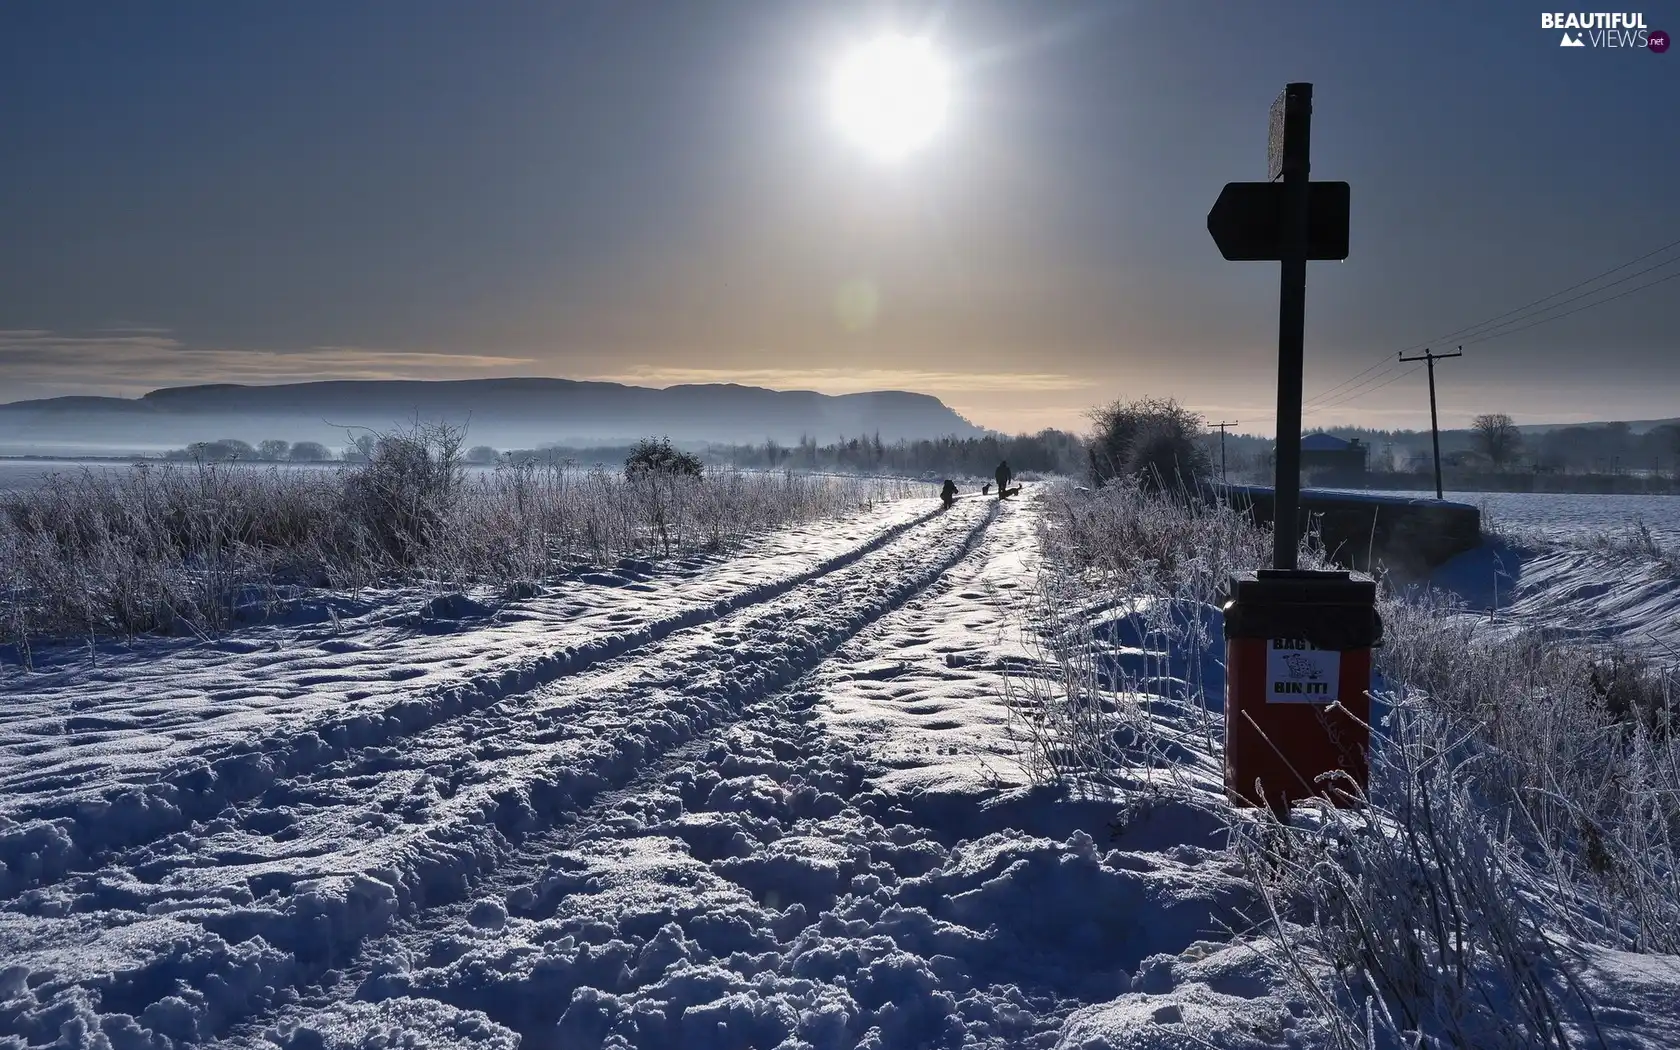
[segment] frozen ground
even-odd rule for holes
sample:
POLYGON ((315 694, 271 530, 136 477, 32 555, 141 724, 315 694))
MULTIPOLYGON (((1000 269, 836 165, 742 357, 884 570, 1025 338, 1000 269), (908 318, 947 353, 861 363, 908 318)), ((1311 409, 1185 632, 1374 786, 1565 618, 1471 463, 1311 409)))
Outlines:
POLYGON ((1456 493, 1453 499, 1481 506, 1486 521, 1496 527, 1510 526, 1518 531, 1533 532, 1552 540, 1591 538, 1599 534, 1622 532, 1642 522, 1660 541, 1680 547, 1680 497, 1668 495, 1624 494, 1616 495, 1524 493, 1456 493))
MULTIPOLYGON (((1448 491, 1446 500, 1480 507, 1485 526, 1532 535, 1538 539, 1555 541, 1584 540, 1608 533, 1620 533, 1642 522, 1660 542, 1680 548, 1680 496, 1647 494, 1574 494, 1475 492, 1448 491)), ((1379 497, 1434 498, 1433 491, 1385 491, 1345 490, 1379 497)))
POLYGON ((1494 537, 1475 550, 1463 553, 1434 572, 1430 584, 1458 595, 1473 610, 1494 614, 1514 622, 1629 644, 1647 651, 1670 664, 1680 659, 1680 559, 1624 550, 1595 549, 1568 543, 1527 542, 1494 537))
MULTIPOLYGON (((488 1047, 738 1050, 1282 1047, 1319 1045, 1256 942, 1231 941, 1260 917, 1223 839, 1218 760, 1172 681, 1145 698, 1156 768, 1143 755, 1128 805, 1080 801, 1024 785, 1003 700, 1007 683, 1048 671, 1031 636, 1036 520, 1032 502, 964 499, 948 514, 919 501, 762 539, 748 557, 659 567, 632 564, 494 609, 460 597, 413 609, 346 607, 309 625, 246 631, 217 646, 154 645, 137 652, 61 653, 48 672, 0 680, 0 1046, 488 1047)), ((1663 960, 1596 952, 1589 968, 1621 1046, 1680 1046, 1671 1006, 1680 981, 1663 960)), ((1119 660, 1148 663, 1148 641, 1122 608, 1067 610, 1106 623, 1119 660)))

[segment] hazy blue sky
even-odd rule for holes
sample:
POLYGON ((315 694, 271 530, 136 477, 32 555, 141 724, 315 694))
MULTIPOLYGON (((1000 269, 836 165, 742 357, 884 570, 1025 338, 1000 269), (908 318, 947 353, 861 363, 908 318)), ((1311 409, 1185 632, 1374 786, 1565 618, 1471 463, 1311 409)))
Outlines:
MULTIPOLYGON (((1287 80, 1315 83, 1314 175, 1352 183, 1352 257, 1308 272, 1308 397, 1398 351, 1526 303, 1680 238, 1680 50, 1561 48, 1530 3, 967 3, 878 5, 780 2, 350 2, 98 4, 59 1, 0 5, 0 401, 64 393, 131 393, 184 382, 540 374, 653 383, 726 380, 835 391, 891 386, 933 392, 985 425, 1078 425, 1083 407, 1116 396, 1163 394, 1262 432, 1272 425, 1278 267, 1223 262, 1205 230, 1205 214, 1225 181, 1263 179, 1267 107, 1287 80), (848 46, 889 29, 930 32, 955 69, 949 123, 933 143, 894 168, 875 163, 836 134, 825 97, 832 65, 848 46), (880 308, 869 324, 843 324, 835 301, 859 287, 876 289, 880 308)), ((1503 409, 1523 422, 1680 415, 1679 280, 1480 346, 1441 368, 1444 424, 1503 409)), ((1420 373, 1309 418, 1310 423, 1427 424, 1427 393, 1420 373)), ((1680 3, 1644 11, 1649 26, 1680 31, 1680 3)))

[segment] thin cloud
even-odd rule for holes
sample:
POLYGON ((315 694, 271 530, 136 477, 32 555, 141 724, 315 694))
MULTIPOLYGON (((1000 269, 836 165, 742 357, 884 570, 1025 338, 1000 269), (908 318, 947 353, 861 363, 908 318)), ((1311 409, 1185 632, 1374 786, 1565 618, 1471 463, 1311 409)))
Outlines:
POLYGON ((1071 43, 1102 28, 1105 24, 1116 20, 1123 12, 1119 5, 1103 5, 1072 14, 1020 38, 989 47, 965 58, 962 63, 967 72, 1028 59, 1071 43))
POLYGON ((589 376, 595 380, 639 385, 662 386, 685 384, 733 383, 783 389, 812 389, 831 394, 889 389, 974 393, 978 392, 1065 391, 1085 389, 1095 385, 1091 379, 1055 373, 975 373, 885 369, 713 369, 646 366, 634 368, 624 373, 589 376))
POLYGON ((526 370, 534 363, 531 358, 463 353, 436 353, 350 346, 324 346, 262 350, 190 347, 168 334, 127 331, 120 334, 69 335, 38 330, 0 330, 0 374, 11 389, 26 389, 39 396, 66 394, 136 395, 161 387, 214 383, 268 384, 325 380, 380 379, 450 379, 483 377, 486 373, 526 370))

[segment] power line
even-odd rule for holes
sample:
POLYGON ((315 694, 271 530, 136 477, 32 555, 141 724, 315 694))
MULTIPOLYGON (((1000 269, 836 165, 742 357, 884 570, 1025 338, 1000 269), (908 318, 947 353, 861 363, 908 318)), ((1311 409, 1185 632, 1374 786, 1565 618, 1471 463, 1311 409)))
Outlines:
MULTIPOLYGON (((1635 286, 1613 295, 1587 302, 1573 309, 1547 317, 1541 316, 1569 303, 1606 291, 1611 288, 1680 261, 1679 257, 1650 266, 1610 283, 1531 312, 1521 313, 1526 307, 1506 313, 1520 315, 1488 328, 1488 321, 1459 330, 1477 333, 1464 341, 1463 345, 1474 345, 1537 327, 1616 300, 1639 291, 1680 277, 1680 270, 1635 286), (1525 325, 1518 322, 1529 321, 1525 325)), ((1370 385, 1373 381, 1393 370, 1398 365, 1391 363, 1390 368, 1357 385, 1353 389, 1329 402, 1317 398, 1309 408, 1312 413, 1317 414, 1367 395, 1412 372, 1407 372, 1390 380, 1370 385)), ((1546 298, 1550 298, 1602 278, 1616 271, 1611 269, 1589 281, 1580 283, 1546 298)), ((1635 259, 1615 269, 1621 269, 1641 260, 1635 259)), ((1640 258, 1648 258, 1658 252, 1652 252, 1640 258)))
POLYGON ((1315 398, 1312 405, 1315 409, 1326 407, 1330 402, 1341 403, 1359 397, 1386 384, 1397 370, 1401 370, 1402 364, 1391 358, 1387 365, 1364 380, 1355 384, 1343 392, 1329 397, 1315 398))
MULTIPOLYGON (((1475 341, 1482 341, 1480 337, 1490 325, 1496 328, 1520 321, 1555 308, 1564 304, 1624 282, 1638 276, 1680 260, 1669 260, 1633 274, 1595 290, 1550 306, 1521 317, 1515 317, 1511 315, 1523 314, 1531 308, 1570 292, 1598 282, 1604 278, 1645 260, 1680 246, 1680 239, 1677 239, 1635 258, 1601 272, 1587 279, 1513 309, 1493 316, 1476 323, 1417 344, 1410 345, 1399 350, 1399 354, 1437 344, 1453 338, 1470 333, 1476 333, 1475 341), (1493 324, 1507 318, 1511 319, 1501 324, 1493 324)), ((1394 359, 1386 352, 1375 364, 1308 399, 1310 403, 1320 403, 1329 397, 1360 380, 1388 364, 1392 367, 1394 359)), ((1470 344, 1472 340, 1466 338, 1465 343, 1470 344)), ((1319 404, 1320 408, 1332 406, 1319 404)), ((1379 389, 1385 383, 1371 389, 1379 389)), ((1346 402, 1338 400, 1337 404, 1346 402)))
POLYGON ((1312 414, 1318 415, 1365 396, 1410 376, 1421 370, 1421 367, 1404 371, 1392 376, 1385 381, 1365 391, 1345 396, 1327 404, 1316 407, 1312 410, 1312 414))
MULTIPOLYGON (((1467 340, 1461 345, 1474 345, 1513 334, 1593 308, 1680 277, 1680 271, 1675 272, 1604 298, 1591 301, 1575 308, 1553 316, 1540 318, 1515 328, 1509 328, 1503 331, 1489 330, 1478 336, 1467 340)), ((1396 381, 1420 370, 1422 366, 1403 372, 1373 386, 1369 385, 1370 381, 1359 385, 1365 389, 1356 388, 1330 402, 1315 404, 1307 410, 1310 414, 1316 415, 1363 397, 1396 381)), ((1629 277, 1637 276, 1660 267, 1653 267, 1629 277)), ((1384 373, 1380 373, 1372 379, 1380 378, 1384 373)), ((1536 313, 1547 313, 1546 309, 1536 313)), ((1602 288, 1594 291, 1602 291, 1607 289, 1602 288)))
POLYGON ((1499 329, 1508 327, 1552 311, 1568 304, 1603 292, 1634 279, 1680 261, 1677 257, 1640 270, 1597 288, 1586 291, 1533 311, 1524 312, 1503 322, 1480 325, 1464 330, 1468 335, 1464 342, 1480 341, 1499 329))
POLYGON ((1680 277, 1680 269, 1665 277, 1659 277, 1654 281, 1647 281, 1643 284, 1637 284, 1624 292, 1618 292, 1607 299, 1598 299, 1592 302, 1584 302, 1579 306, 1560 313, 1552 318, 1543 318, 1518 328, 1513 328, 1501 333, 1487 334, 1471 339, 1465 339, 1465 346, 1474 346, 1478 343, 1487 343, 1493 339, 1501 339, 1544 324, 1550 324, 1554 321, 1561 321, 1572 314, 1578 314, 1585 309, 1591 309, 1595 306, 1603 306, 1608 302, 1613 302, 1624 296, 1630 296, 1635 292, 1642 292, 1649 287, 1654 287, 1680 277))
POLYGON ((1324 399, 1349 384, 1353 383, 1371 372, 1383 367, 1385 363, 1392 367, 1392 360, 1386 353, 1381 360, 1361 372, 1313 397, 1310 401, 1316 401, 1324 399))
MULTIPOLYGON (((1595 283, 1601 279, 1644 260, 1667 251, 1680 245, 1680 240, 1676 240, 1578 283, 1480 322, 1440 336, 1428 341, 1429 345, 1437 344, 1488 326, 1493 322, 1527 310, 1537 305, 1579 288, 1595 283)), ((1622 283, 1633 278, 1680 260, 1677 258, 1668 260, 1594 290, 1542 309, 1537 313, 1542 313, 1566 303, 1622 283)), ((1512 321, 1522 319, 1512 317, 1512 321)))
POLYGON ((1329 392, 1313 399, 1307 407, 1322 408, 1331 397, 1335 398, 1338 402, 1360 396, 1385 384, 1381 381, 1400 367, 1394 360, 1390 359, 1386 366, 1361 382, 1357 383, 1341 394, 1333 394, 1329 392))
POLYGON ((1422 365, 1412 369, 1404 371, 1365 391, 1348 395, 1330 403, 1319 406, 1312 410, 1312 414, 1319 414, 1365 396, 1402 379, 1406 378, 1422 370, 1422 365))

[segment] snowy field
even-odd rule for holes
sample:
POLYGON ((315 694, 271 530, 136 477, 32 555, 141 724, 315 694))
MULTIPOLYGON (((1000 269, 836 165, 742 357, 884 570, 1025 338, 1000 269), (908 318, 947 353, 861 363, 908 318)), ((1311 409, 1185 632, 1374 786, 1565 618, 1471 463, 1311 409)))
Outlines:
MULTIPOLYGON (((1579 540, 1626 530, 1642 522, 1660 542, 1680 547, 1680 497, 1660 495, 1613 495, 1573 494, 1451 492, 1448 499, 1481 507, 1486 524, 1556 541, 1579 540)), ((86 469, 101 473, 130 471, 130 463, 54 460, 0 459, 0 491, 29 489, 37 486, 52 475, 73 473, 86 469)), ((247 465, 253 469, 337 469, 340 465, 301 465, 261 463, 247 465)), ((1409 498, 1433 498, 1433 492, 1403 491, 1383 494, 1409 498)), ((492 467, 476 466, 467 468, 475 473, 492 471, 492 467)), ((1369 490, 1346 490, 1374 494, 1369 490)))
MULTIPOLYGON (((0 459, 0 492, 36 489, 55 475, 71 475, 86 470, 97 474, 116 475, 130 471, 135 463, 166 465, 164 460, 88 461, 71 460, 0 459)), ((286 471, 339 470, 351 465, 340 463, 312 464, 308 463, 296 464, 280 462, 254 462, 236 465, 244 469, 260 470, 275 469, 286 471)), ((491 465, 474 464, 463 467, 471 476, 493 473, 496 468, 491 465)), ((834 472, 800 470, 801 474, 822 477, 853 477, 857 475, 834 472)), ((730 469, 746 474, 783 473, 743 467, 730 469)), ((590 465, 569 468, 574 475, 586 472, 590 465)), ((944 477, 929 472, 929 476, 916 475, 916 481, 944 477)), ((620 463, 603 464, 609 471, 618 471, 620 463)), ((970 488, 979 483, 957 476, 970 488)), ((191 466, 191 463, 175 463, 174 466, 191 466)))
MULTIPOLYGON (((1579 494, 1468 492, 1448 491, 1445 495, 1449 501, 1473 505, 1482 509, 1484 528, 1515 531, 1556 542, 1579 541, 1607 533, 1623 532, 1642 522, 1660 542, 1680 547, 1680 496, 1645 494, 1579 494)), ((1434 491, 1379 491, 1361 490, 1331 490, 1410 498, 1434 498, 1434 491)))
MULTIPOLYGON (((0 1046, 361 1048, 471 1046, 606 1050, 800 1050, 1289 1048, 1327 1045, 1254 931, 1266 921, 1228 836, 1208 710, 1188 704, 1180 661, 1124 606, 1066 610, 1105 626, 1121 666, 1137 667, 1151 743, 1128 802, 1087 801, 1028 784, 1008 697, 1059 674, 1036 639, 1039 505, 964 498, 947 514, 920 499, 764 536, 739 557, 622 564, 557 590, 491 607, 447 595, 416 608, 354 607, 314 624, 242 629, 217 642, 160 641, 41 662, 48 670, 0 677, 0 1046)), ((1590 948, 1580 973, 1598 996, 1610 1046, 1680 1046, 1673 960, 1590 948)), ((1218 697, 1222 670, 1210 663, 1193 678, 1218 697)))
POLYGON ((1584 549, 1565 544, 1526 546, 1497 539, 1458 557, 1432 574, 1431 585, 1455 594, 1477 612, 1488 612, 1525 625, 1625 644, 1647 651, 1665 662, 1680 661, 1680 564, 1669 547, 1667 558, 1658 560, 1625 551, 1584 549))
MULTIPOLYGON (((28 490, 39 487, 55 475, 72 475, 87 471, 103 475, 119 475, 131 471, 135 462, 165 466, 170 461, 141 459, 110 461, 0 459, 0 492, 28 490)), ((237 465, 240 469, 296 471, 333 470, 343 469, 347 464, 335 463, 324 464, 271 462, 251 462, 237 465)), ((493 471, 493 467, 470 464, 465 469, 474 473, 493 471)), ((170 464, 179 467, 191 467, 190 461, 170 464)))

